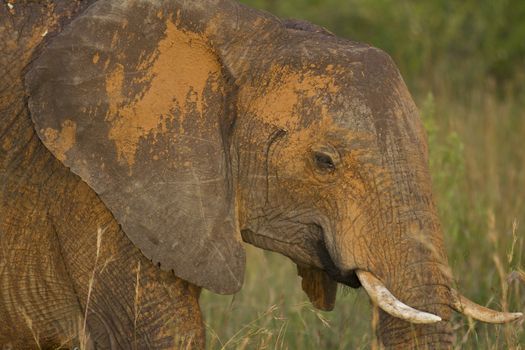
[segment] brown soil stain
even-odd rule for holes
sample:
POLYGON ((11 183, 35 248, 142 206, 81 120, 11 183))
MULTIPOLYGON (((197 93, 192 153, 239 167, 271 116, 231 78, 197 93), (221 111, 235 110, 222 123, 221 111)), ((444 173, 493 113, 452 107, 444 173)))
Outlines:
MULTIPOLYGON (((299 99, 302 96, 312 99, 325 93, 334 94, 338 93, 340 89, 337 85, 333 76, 321 74, 314 72, 298 72, 278 66, 274 66, 271 70, 271 75, 278 78, 262 94, 257 92, 255 87, 246 88, 241 91, 241 101, 243 96, 257 96, 255 99, 251 98, 246 98, 251 101, 250 108, 263 118, 267 122, 287 130, 291 130, 295 129, 297 122, 301 116, 294 116, 295 112, 294 109, 300 103, 299 99)), ((324 104, 320 103, 322 110, 322 117, 328 117, 328 110, 324 104)))
POLYGON ((140 67, 150 67, 145 80, 151 81, 146 92, 138 99, 131 101, 127 100, 123 93, 126 72, 122 65, 118 65, 106 80, 106 91, 109 103, 109 109, 107 119, 110 123, 109 137, 116 143, 118 159, 122 164, 127 164, 131 167, 135 161, 135 156, 140 138, 146 136, 150 133, 162 133, 166 131, 166 126, 163 122, 163 117, 171 115, 174 108, 180 109, 182 118, 189 102, 195 102, 198 113, 202 115, 204 105, 203 98, 204 90, 209 79, 214 78, 220 75, 220 65, 214 54, 207 48, 203 37, 197 34, 182 31, 172 22, 168 20, 164 38, 159 42, 157 51, 148 57, 141 63, 140 67))
POLYGON ((52 128, 47 128, 40 133, 44 139, 43 141, 47 146, 55 155, 59 160, 64 161, 66 158, 66 153, 72 148, 75 143, 76 139, 76 123, 71 120, 66 120, 62 123, 60 131, 52 128))

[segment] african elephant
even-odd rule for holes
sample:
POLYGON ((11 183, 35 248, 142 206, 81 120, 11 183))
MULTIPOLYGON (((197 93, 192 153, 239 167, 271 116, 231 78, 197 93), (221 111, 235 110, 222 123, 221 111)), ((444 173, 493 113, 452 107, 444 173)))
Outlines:
POLYGON ((450 348, 452 339, 451 308, 485 321, 508 322, 522 315, 493 312, 470 302, 452 288, 439 220, 432 197, 425 134, 415 105, 392 59, 379 49, 337 37, 314 25, 293 21, 288 22, 229 0, 171 1, 146 0, 4 1, 0 6, 0 112, 0 186, 0 344, 15 348, 70 347, 125 349, 204 348, 204 333, 199 306, 200 288, 227 294, 235 293, 242 286, 245 258, 242 241, 285 255, 298 265, 306 293, 318 308, 332 309, 337 283, 364 288, 380 309, 379 337, 386 348, 450 348))

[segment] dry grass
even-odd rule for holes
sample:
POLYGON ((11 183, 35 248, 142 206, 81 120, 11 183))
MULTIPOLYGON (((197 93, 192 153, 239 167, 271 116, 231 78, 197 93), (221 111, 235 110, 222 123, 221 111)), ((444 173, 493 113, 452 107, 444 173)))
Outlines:
POLYGON ((89 335, 86 329, 87 325, 87 319, 89 310, 91 294, 94 286, 96 273, 98 268, 98 263, 102 241, 102 237, 105 230, 98 228, 97 233, 96 253, 94 265, 91 276, 89 280, 88 290, 86 303, 84 316, 83 321, 83 325, 79 335, 80 349, 82 350, 87 349, 89 342, 89 335))
POLYGON ((204 291, 201 303, 207 324, 207 344, 209 349, 316 349, 320 348, 333 349, 368 349, 371 339, 371 309, 367 296, 361 291, 344 289, 339 292, 336 310, 332 312, 322 312, 313 308, 301 289, 300 279, 297 275, 294 265, 282 256, 247 246, 248 253, 246 277, 243 289, 234 296, 220 296, 204 291))
POLYGON ((134 305, 133 310, 134 308, 134 319, 133 346, 135 350, 137 347, 137 337, 136 332, 137 326, 137 322, 139 318, 140 312, 140 298, 141 294, 140 283, 140 279, 141 265, 140 261, 137 262, 136 275, 135 292, 134 305))
POLYGON ((19 309, 19 311, 22 315, 25 322, 28 327, 29 331, 30 330, 36 345, 39 350, 43 349, 42 348, 40 343, 39 336, 38 332, 34 329, 33 325, 33 321, 27 314, 24 309, 19 309))

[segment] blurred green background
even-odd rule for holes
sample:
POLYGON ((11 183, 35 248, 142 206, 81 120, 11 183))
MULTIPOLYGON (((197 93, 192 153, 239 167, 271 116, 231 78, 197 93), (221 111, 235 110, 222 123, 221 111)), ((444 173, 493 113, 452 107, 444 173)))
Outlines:
MULTIPOLYGON (((242 0, 245 4, 266 10, 284 18, 301 18, 323 26, 340 36, 367 43, 383 49, 391 55, 400 69, 418 105, 429 135, 431 166, 435 196, 440 211, 450 263, 459 289, 471 299, 494 308, 525 311, 524 237, 525 225, 525 1, 512 0, 425 0, 242 0)), ((248 246, 248 260, 245 284, 241 292, 234 296, 219 296, 204 291, 201 304, 208 329, 208 349, 368 349, 375 346, 368 298, 362 290, 340 289, 335 310, 327 313, 314 310, 303 293, 293 264, 283 257, 248 246)), ((503 326, 486 325, 457 316, 453 319, 457 349, 522 349, 525 343, 523 324, 503 326)))

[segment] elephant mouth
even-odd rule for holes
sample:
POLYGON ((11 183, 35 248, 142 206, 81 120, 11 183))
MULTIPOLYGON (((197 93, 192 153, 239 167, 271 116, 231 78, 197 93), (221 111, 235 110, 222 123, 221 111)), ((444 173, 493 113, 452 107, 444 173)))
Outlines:
MULTIPOLYGON (((332 259, 325 242, 325 238, 327 234, 330 234, 329 229, 329 225, 323 225, 319 223, 314 223, 309 225, 309 229, 313 237, 317 237, 314 244, 314 249, 319 260, 322 268, 331 279, 337 282, 355 289, 361 287, 361 283, 357 275, 357 269, 353 269, 344 271, 339 268, 332 259)), ((323 220, 319 220, 317 221, 323 222, 323 220)))
MULTIPOLYGON (((362 286, 360 281, 357 275, 357 271, 356 269, 345 271, 343 271, 336 266, 329 253, 326 247, 324 240, 319 240, 316 244, 316 252, 321 262, 322 268, 327 274, 330 278, 337 282, 355 289, 359 288, 362 286)), ((320 227, 321 231, 323 229, 320 227)))

